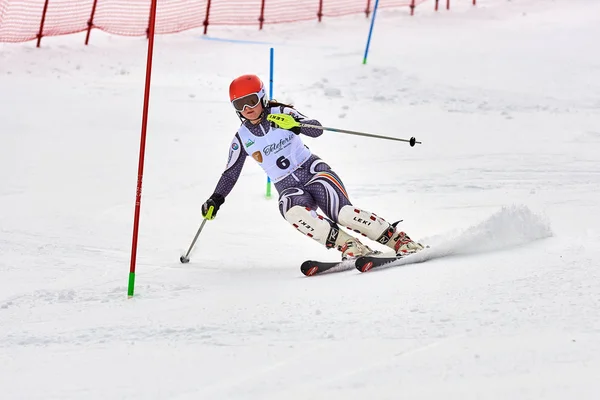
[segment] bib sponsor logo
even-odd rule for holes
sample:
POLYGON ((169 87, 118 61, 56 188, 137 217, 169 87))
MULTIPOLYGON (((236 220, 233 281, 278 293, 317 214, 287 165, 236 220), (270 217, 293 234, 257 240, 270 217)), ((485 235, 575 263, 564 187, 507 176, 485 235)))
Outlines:
POLYGON ((259 151, 257 151, 253 153, 252 156, 257 162, 261 163, 263 162, 263 158, 261 152, 259 151))
POLYGON ((245 143, 245 147, 247 148, 253 145, 254 145, 255 142, 250 139, 247 139, 249 140, 245 143))
POLYGON ((268 145, 263 148, 263 153, 266 155, 264 156, 268 156, 272 153, 276 154, 283 149, 287 148, 291 143, 291 142, 295 135, 294 133, 290 133, 288 137, 280 139, 279 142, 268 145))

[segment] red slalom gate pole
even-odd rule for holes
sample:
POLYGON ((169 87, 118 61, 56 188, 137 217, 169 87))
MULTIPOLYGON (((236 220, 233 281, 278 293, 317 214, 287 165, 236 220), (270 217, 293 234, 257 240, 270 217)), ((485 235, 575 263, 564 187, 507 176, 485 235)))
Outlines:
POLYGON ((130 298, 134 296, 135 273, 139 224, 141 200, 146 138, 148 117, 148 113, 150 94, 150 88, 153 50, 156 15, 157 0, 152 0, 149 22, 148 33, 148 50, 145 89, 142 122, 140 147, 136 196, 133 233, 131 258, 128 288, 128 297, 130 298))

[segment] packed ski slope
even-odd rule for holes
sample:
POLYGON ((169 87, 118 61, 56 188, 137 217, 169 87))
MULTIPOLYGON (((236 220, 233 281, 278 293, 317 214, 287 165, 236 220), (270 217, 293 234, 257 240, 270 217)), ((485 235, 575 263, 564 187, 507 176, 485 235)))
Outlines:
POLYGON ((84 48, 82 37, 46 38, 40 50, 32 44, 0 45, 0 397, 4 399, 557 399, 597 399, 600 392, 600 99, 600 3, 583 0, 481 1, 477 8, 460 1, 451 12, 432 13, 428 2, 411 19, 405 10, 379 12, 367 66, 361 64, 369 23, 361 16, 273 27, 212 29, 212 38, 251 40, 253 44, 204 39, 198 31, 156 38, 135 296, 126 298, 142 107, 146 40, 93 34, 92 45, 84 48), (229 142, 239 123, 228 101, 228 84, 237 74, 258 73, 268 82, 270 46, 275 48, 274 96, 328 126, 420 139, 421 146, 330 133, 304 142, 341 174, 354 203, 389 220, 401 219, 408 235, 432 246, 435 257, 425 262, 360 274, 356 269, 306 279, 298 269, 304 259, 336 260, 339 255, 296 233, 279 215, 276 198, 264 199, 266 177, 251 159, 216 219, 207 223, 188 264, 178 263, 200 224, 200 205, 211 193, 227 160, 229 142))

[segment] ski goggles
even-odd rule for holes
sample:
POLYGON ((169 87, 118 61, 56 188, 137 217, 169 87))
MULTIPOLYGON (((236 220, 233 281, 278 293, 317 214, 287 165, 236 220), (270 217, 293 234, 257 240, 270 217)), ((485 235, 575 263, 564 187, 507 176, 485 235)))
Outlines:
POLYGON ((236 111, 241 112, 247 107, 252 108, 256 107, 260 102, 260 98, 258 93, 252 93, 247 95, 233 100, 232 103, 233 106, 236 111))

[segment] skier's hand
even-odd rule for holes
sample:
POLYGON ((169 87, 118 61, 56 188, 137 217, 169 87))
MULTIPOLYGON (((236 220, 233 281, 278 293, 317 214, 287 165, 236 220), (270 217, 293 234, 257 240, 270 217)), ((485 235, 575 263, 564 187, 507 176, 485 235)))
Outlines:
POLYGON ((211 220, 215 218, 218 210, 225 200, 223 196, 215 193, 201 206, 202 216, 206 219, 211 220))
POLYGON ((293 116, 288 114, 270 114, 267 116, 267 120, 282 129, 289 130, 298 135, 301 133, 300 121, 293 116))

